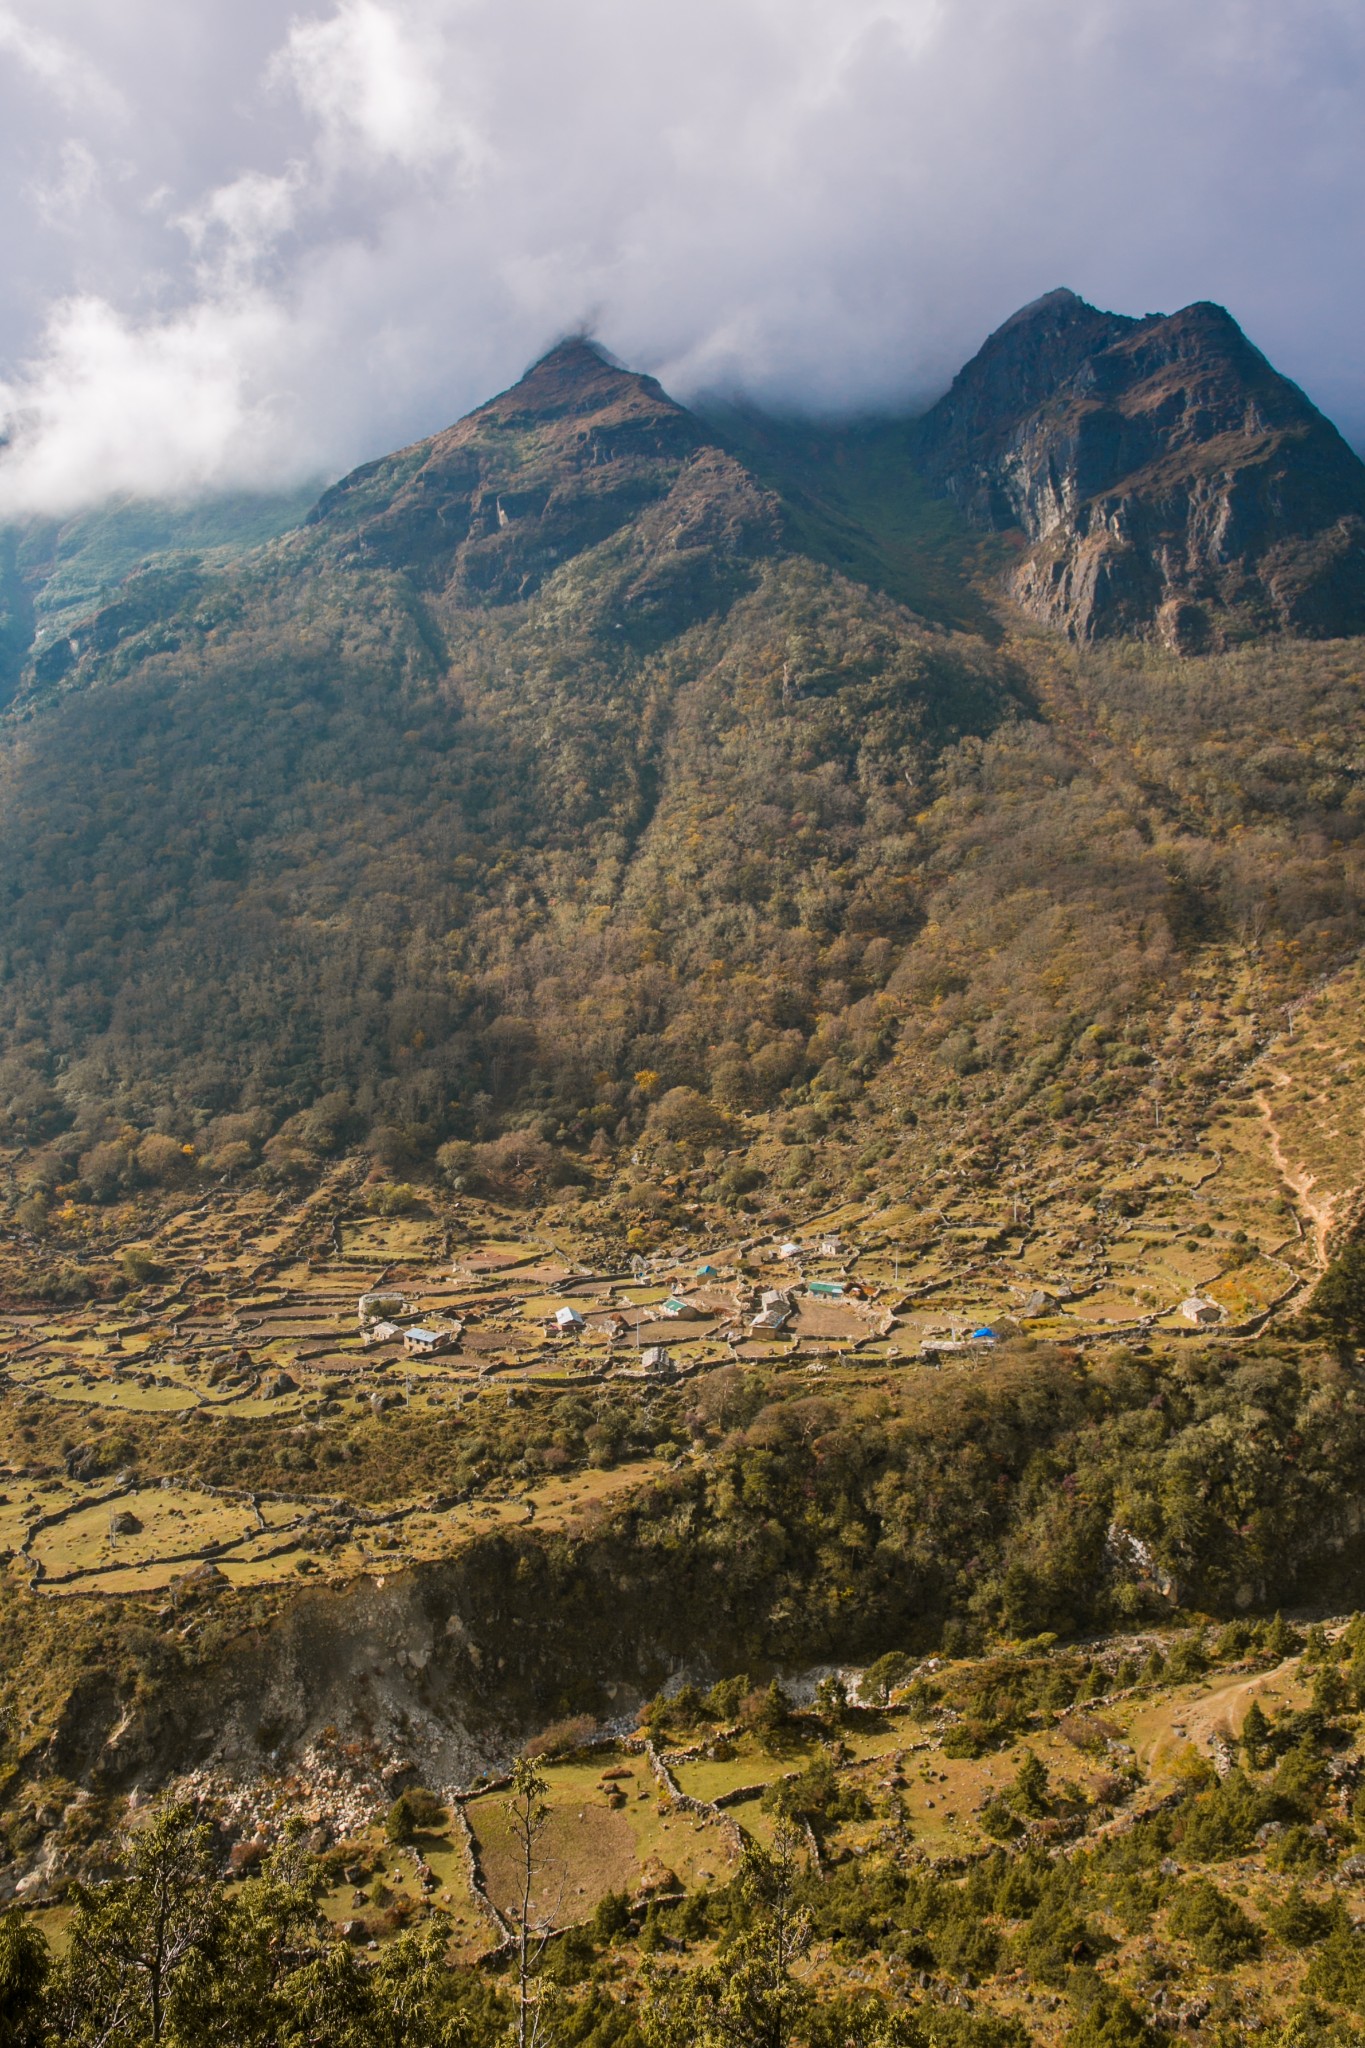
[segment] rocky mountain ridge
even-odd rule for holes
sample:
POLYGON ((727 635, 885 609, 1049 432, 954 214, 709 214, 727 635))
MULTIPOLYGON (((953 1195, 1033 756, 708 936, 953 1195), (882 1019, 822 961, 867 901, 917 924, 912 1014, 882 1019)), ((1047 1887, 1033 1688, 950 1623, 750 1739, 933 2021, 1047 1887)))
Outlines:
POLYGON ((1365 631, 1365 466, 1298 388, 1276 372, 1222 307, 1206 303, 1140 320, 1098 311, 1068 291, 1055 291, 1014 315, 988 341, 917 427, 915 457, 976 525, 1021 531, 1029 544, 1008 585, 1025 612, 1079 640, 1154 632, 1186 653, 1267 630, 1329 637, 1365 631))

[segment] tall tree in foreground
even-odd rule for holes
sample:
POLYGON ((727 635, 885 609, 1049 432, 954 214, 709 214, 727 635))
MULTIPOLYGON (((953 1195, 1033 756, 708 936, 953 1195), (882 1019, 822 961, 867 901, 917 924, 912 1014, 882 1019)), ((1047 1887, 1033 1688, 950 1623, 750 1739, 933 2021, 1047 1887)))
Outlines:
POLYGON ((554 1915, 535 1899, 545 1875, 539 1846, 549 1817, 546 1778, 534 1761, 520 1757, 514 1764, 506 1812, 515 1847, 518 1875, 518 1897, 512 1913, 517 1949, 518 1982, 516 2036, 517 2048, 540 2048, 547 2013, 544 1992, 536 1979, 537 1967, 554 1927, 554 1915))
POLYGON ((45 1988, 49 1972, 49 1956, 45 1939, 15 1910, 0 1916, 0 2040, 9 2048, 40 2048, 44 2030, 45 1988))
POLYGON ((171 1804, 157 1811, 145 1826, 123 1838, 115 1880, 95 1888, 80 1888, 71 1922, 69 1949, 56 1985, 59 2029, 66 2042, 100 2048, 106 2043, 158 2043, 192 2032, 197 2009, 209 2000, 226 1913, 226 1899, 214 1867, 211 1827, 187 1804, 171 1804))
POLYGON ((797 1904, 801 1843, 799 1831, 787 1820, 778 1826, 771 1853, 750 1844, 738 1882, 742 1927, 724 1942, 715 1962, 692 1971, 651 1969, 642 2023, 649 2048, 792 2048, 812 2007, 812 1993, 794 1969, 808 1951, 811 1939, 811 1916, 797 1904))

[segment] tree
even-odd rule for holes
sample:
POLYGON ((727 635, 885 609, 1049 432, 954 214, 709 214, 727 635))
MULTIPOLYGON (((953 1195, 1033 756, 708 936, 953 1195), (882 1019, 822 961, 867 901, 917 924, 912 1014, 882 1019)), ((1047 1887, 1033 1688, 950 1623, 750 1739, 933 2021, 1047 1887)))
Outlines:
POLYGON ((1329 1264, 1312 1297, 1311 1311, 1341 1341, 1359 1345, 1365 1338, 1365 1244, 1350 1244, 1329 1264))
POLYGON ((1301 1646, 1301 1638, 1292 1625, 1286 1622, 1281 1612, 1277 1611, 1266 1635, 1265 1646, 1268 1653, 1280 1659, 1285 1659, 1295 1654, 1301 1646))
POLYGON ((179 2031, 204 2000, 205 1981, 226 1924, 225 1898, 213 1868, 210 1827, 187 1802, 162 1807, 144 1827, 123 1837, 114 1880, 95 1889, 78 1888, 70 1929, 70 1946, 56 1985, 59 2030, 69 2043, 94 2043, 116 2040, 162 2042, 173 2019, 179 2031))
POLYGON ((800 1834, 787 1820, 777 1827, 771 1853, 749 1845, 737 1885, 744 1926, 724 1943, 715 1962, 690 1972, 647 1970, 647 2002, 640 2019, 648 2048, 788 2048, 813 2003, 811 1990, 794 1972, 811 1945, 811 1917, 797 1904, 800 1834))
POLYGON ((8 2048, 40 2048, 44 2032, 45 1992, 50 1966, 49 1953, 43 1935, 14 1910, 0 1916, 0 2038, 8 2048))
POLYGON ((1242 1725, 1240 1740, 1246 1762, 1249 1767, 1258 1769, 1267 1767, 1273 1756, 1270 1724, 1258 1701, 1253 1699, 1249 1706, 1242 1725))
POLYGON ((848 1715, 850 1703, 847 1685, 839 1674, 835 1673, 820 1680, 816 1688, 816 1707, 821 1717, 830 1725, 837 1728, 843 1724, 848 1715))
POLYGON ((1084 1999, 1082 2011, 1064 2037, 1064 2048, 1153 2048, 1162 2038, 1116 1986, 1105 1985, 1095 1978, 1086 1988, 1090 1995, 1084 1999))
POLYGON ((155 1132, 150 1134, 138 1145, 135 1156, 138 1169, 147 1180, 164 1185, 178 1184, 188 1178, 193 1169, 193 1150, 170 1136, 155 1132))
POLYGON ((535 1910, 534 1899, 539 1874, 538 1846, 549 1816, 546 1779, 535 1762, 523 1757, 514 1762, 511 1792, 504 1805, 515 1846, 518 1875, 518 1898, 512 1914, 517 1946, 517 2048, 535 2048, 541 2037, 546 2006, 535 1982, 536 1969, 553 1929, 553 1916, 535 1910))
POLYGON ((877 1706, 885 1706, 894 1690, 907 1682, 915 1668, 915 1661, 904 1652, 892 1651, 881 1656, 864 1672, 860 1686, 861 1697, 877 1706))
POLYGON ((763 1695, 754 1714, 754 1727, 766 1746, 770 1747, 785 1735, 791 1722, 791 1702, 775 1677, 763 1695))
POLYGON ((1036 1753, 1026 1747, 1022 1754, 1008 1801, 1018 1813, 1029 1815, 1039 1815, 1046 1811, 1049 1797, 1049 1779, 1046 1767, 1036 1753))
POLYGON ((251 1881, 223 1899, 224 1923, 207 1968, 201 1994, 190 2007, 193 2048, 248 2048, 248 2044, 325 2037, 331 2048, 371 2048, 370 2010, 362 1974, 317 1909, 317 1868, 297 1843, 280 1847, 251 1881))

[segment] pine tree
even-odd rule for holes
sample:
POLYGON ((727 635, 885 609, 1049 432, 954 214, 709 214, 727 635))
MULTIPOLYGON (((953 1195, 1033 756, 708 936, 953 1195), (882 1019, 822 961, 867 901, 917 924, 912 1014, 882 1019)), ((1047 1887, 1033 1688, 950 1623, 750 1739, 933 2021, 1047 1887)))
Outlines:
POLYGON ((1026 1748, 1021 1757, 1010 1796, 1010 1803, 1018 1813, 1038 1816, 1046 1811, 1049 1798, 1049 1781, 1047 1769, 1035 1752, 1026 1748))
POLYGON ((1273 1754, 1270 1725, 1258 1701, 1253 1699, 1244 1718, 1240 1740, 1245 1759, 1249 1767, 1259 1769, 1267 1767, 1273 1754))
POLYGON ((1266 1652, 1281 1660, 1293 1655, 1300 1649, 1301 1639, 1297 1631, 1286 1621, 1278 1610, 1265 1637, 1266 1652))

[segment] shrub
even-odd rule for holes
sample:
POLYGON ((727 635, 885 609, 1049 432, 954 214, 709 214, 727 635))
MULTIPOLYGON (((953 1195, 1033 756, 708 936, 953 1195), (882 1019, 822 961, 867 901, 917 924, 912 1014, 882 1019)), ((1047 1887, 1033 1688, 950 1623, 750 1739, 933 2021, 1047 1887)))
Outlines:
POLYGON ((124 1280, 131 1289, 138 1289, 158 1282, 163 1276, 163 1270, 149 1251, 142 1247, 126 1246, 120 1256, 120 1266, 124 1280))
POLYGON ((410 1213, 422 1200, 421 1190, 410 1184, 401 1182, 385 1182, 368 1189, 364 1197, 364 1205, 369 1213, 385 1217, 391 1217, 410 1213))
POLYGON ((1266 1855, 1267 1864, 1272 1868, 1288 1872, 1297 1871, 1307 1874, 1318 1872, 1326 1868, 1331 1859, 1327 1845, 1320 1835, 1302 1823, 1295 1823, 1271 1843, 1266 1855))
POLYGON ((1272 1816, 1273 1801, 1269 1793, 1254 1785, 1240 1770, 1232 1770, 1220 1784, 1190 1800, 1175 1816, 1172 1833, 1183 1856, 1191 1862, 1219 1861, 1248 1851, 1253 1845, 1257 1829, 1272 1816))
POLYGON ((1113 1941, 1078 1912, 1066 1894, 1055 1890, 1046 1893, 1015 1945, 1020 1960, 1036 1980, 1055 1986, 1064 1983, 1069 1970, 1078 1964, 1089 1963, 1114 1946, 1113 1941))
POLYGON ((170 1186, 180 1184, 189 1177, 193 1167, 193 1152, 178 1140, 162 1133, 151 1133, 140 1142, 134 1155, 139 1174, 155 1185, 170 1186))
POLYGON ((1276 1937, 1290 1947, 1303 1948, 1314 1946, 1336 1926, 1342 1924, 1342 1912, 1339 1902, 1328 1905, 1310 1899, 1296 1883, 1286 1896, 1271 1907, 1267 1914, 1268 1923, 1276 1937))
POLYGON ((934 1952, 940 1968, 948 1974, 958 1978, 976 1978, 991 1974, 998 1960, 1001 1946, 999 1938, 977 1915, 960 1910, 946 1919, 933 1936, 934 1952))
POLYGON ((630 1902, 626 1892, 607 1891, 598 1902, 593 1914, 592 1929, 595 1940, 605 1943, 624 1932, 630 1922, 630 1902))
POLYGON ((1138 2011, 1117 1987, 1102 1986, 1085 2002, 1080 2015, 1063 2037, 1063 2048, 1151 2048, 1163 2038, 1145 2022, 1138 2011))
POLYGON ((791 1702, 778 1681, 774 1678, 765 1691, 750 1695, 743 1708, 743 1717, 767 1746, 781 1740, 790 1727, 792 1716, 791 1702))
POLYGON ((389 1811, 385 1826, 386 1838, 397 1845, 410 1842, 417 1831, 417 1821, 408 1796, 405 1792, 395 1800, 389 1811))
POLYGON ((902 1651, 891 1651, 878 1658, 864 1673, 860 1683, 860 1698, 872 1704, 884 1707, 894 1690, 909 1679, 915 1667, 915 1660, 902 1651))
POLYGON ((989 1838, 1005 1842, 1021 1832, 1021 1822, 1004 1799, 997 1796, 988 1801, 982 1809, 979 1817, 982 1830, 989 1838))
POLYGON ((526 1743, 524 1754, 530 1759, 561 1757, 583 1748, 595 1737, 597 1725, 591 1716, 581 1715, 567 1718, 553 1724, 526 1743))
POLYGON ((763 1799, 764 1808, 788 1818, 803 1818, 822 1825, 870 1818, 873 1810, 865 1794, 858 1787, 842 1782, 828 1758, 821 1756, 810 1763, 805 1770, 770 1787, 763 1799))
POLYGON ((1177 1893, 1169 1910, 1168 1923, 1171 1933, 1190 1943, 1199 1964, 1212 1969, 1224 1969, 1258 1954, 1261 1943, 1260 1932, 1240 1907, 1207 1878, 1197 1877, 1186 1882, 1177 1893))
POLYGON ((1334 2002, 1365 2010, 1365 1936, 1345 1924, 1332 1931, 1313 1960, 1304 1980, 1304 1990, 1311 1995, 1324 1997, 1334 2002))
POLYGON ((1167 1677, 1172 1682, 1180 1682, 1201 1675, 1209 1665, 1200 1636, 1191 1635, 1178 1638, 1171 1648, 1167 1665, 1167 1677))
POLYGON ((446 1805, 436 1794, 426 1788, 419 1786, 408 1789, 405 1795, 416 1824, 420 1829, 431 1831, 441 1830, 448 1824, 449 1814, 446 1805))
POLYGON ((742 1702, 753 1688, 748 1674, 741 1674, 725 1680, 718 1681, 705 1696, 704 1704, 708 1716, 715 1721, 730 1722, 738 1716, 742 1702))

